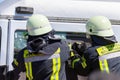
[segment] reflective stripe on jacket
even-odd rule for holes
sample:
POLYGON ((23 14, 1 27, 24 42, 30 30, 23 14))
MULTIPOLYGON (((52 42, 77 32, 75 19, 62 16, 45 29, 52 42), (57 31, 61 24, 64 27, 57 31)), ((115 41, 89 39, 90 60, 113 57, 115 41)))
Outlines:
POLYGON ((21 68, 19 69, 24 68, 25 68, 27 80, 66 80, 65 69, 65 63, 68 59, 69 57, 69 53, 70 51, 68 45, 64 42, 60 41, 62 42, 56 42, 52 47, 52 43, 50 46, 50 47, 45 48, 45 50, 49 50, 50 53, 54 52, 52 53, 54 54, 39 54, 29 53, 29 52, 26 48, 21 51, 19 51, 21 52, 17 54, 20 55, 16 57, 16 61, 13 62, 15 66, 15 62, 17 64, 16 67, 17 70, 17 67, 22 66, 21 68), (23 66, 22 65, 24 61, 24 67, 23 66), (47 49, 48 48, 50 49, 47 49))
POLYGON ((109 65, 108 60, 113 58, 120 57, 120 43, 113 43, 115 44, 111 44, 104 46, 102 46, 96 49, 99 55, 99 60, 100 70, 103 71, 107 71, 105 72, 109 73, 109 65))

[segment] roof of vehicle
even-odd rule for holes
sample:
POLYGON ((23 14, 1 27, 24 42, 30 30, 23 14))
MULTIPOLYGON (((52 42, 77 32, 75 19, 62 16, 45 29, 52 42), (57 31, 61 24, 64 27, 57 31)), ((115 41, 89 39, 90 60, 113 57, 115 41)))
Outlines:
POLYGON ((6 0, 1 3, 0 4, 0 15, 8 15, 23 16, 21 15, 26 16, 24 15, 30 16, 27 14, 16 14, 15 9, 17 9, 15 8, 19 6, 28 7, 33 7, 34 9, 34 13, 37 14, 43 14, 47 16, 59 17, 63 17, 80 18, 88 18, 93 16, 100 15, 106 16, 112 19, 115 19, 120 20, 120 9, 119 11, 120 3, 118 2, 111 2, 95 1, 87 1, 71 0, 6 0))

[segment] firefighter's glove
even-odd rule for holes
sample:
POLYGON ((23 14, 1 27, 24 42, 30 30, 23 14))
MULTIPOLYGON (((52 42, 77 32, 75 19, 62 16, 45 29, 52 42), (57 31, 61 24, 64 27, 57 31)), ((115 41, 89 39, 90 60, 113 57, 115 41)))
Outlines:
POLYGON ((73 54, 75 55, 71 57, 70 60, 72 61, 76 59, 81 58, 79 54, 73 54))
POLYGON ((74 54, 80 54, 78 55, 82 56, 84 51, 85 51, 86 47, 85 43, 83 42, 79 43, 75 42, 74 44, 73 42, 72 49, 77 52, 74 54))
POLYGON ((73 69, 75 64, 75 63, 80 61, 81 60, 81 56, 78 54, 73 54, 75 55, 71 57, 70 60, 70 64, 73 69))

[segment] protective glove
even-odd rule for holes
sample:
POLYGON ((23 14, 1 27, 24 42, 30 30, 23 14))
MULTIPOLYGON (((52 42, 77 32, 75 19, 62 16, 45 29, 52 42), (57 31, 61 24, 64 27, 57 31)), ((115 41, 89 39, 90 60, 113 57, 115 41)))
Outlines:
POLYGON ((68 62, 69 67, 73 68, 73 67, 74 63, 73 65, 74 61, 79 60, 80 60, 81 56, 78 54, 77 53, 75 50, 73 50, 70 52, 75 54, 73 55, 68 59, 67 64, 68 62))
POLYGON ((72 49, 77 53, 75 54, 80 54, 78 55, 82 56, 86 48, 86 44, 83 42, 80 43, 76 42, 74 44, 73 42, 72 49))

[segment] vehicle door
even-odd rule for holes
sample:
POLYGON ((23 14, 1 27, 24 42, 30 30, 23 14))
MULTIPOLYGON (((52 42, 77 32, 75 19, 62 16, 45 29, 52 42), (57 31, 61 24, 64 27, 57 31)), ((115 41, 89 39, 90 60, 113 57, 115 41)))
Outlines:
POLYGON ((7 52, 7 46, 8 34, 7 36, 8 32, 8 20, 2 19, 0 19, 0 76, 2 76, 4 71, 6 70, 4 69, 8 66, 6 66, 7 52))
POLYGON ((11 64, 12 64, 15 54, 17 54, 18 53, 20 49, 24 48, 26 45, 26 40, 24 36, 26 34, 24 33, 26 29, 26 21, 24 20, 10 20, 9 27, 9 36, 8 51, 8 57, 7 64, 9 65, 8 70, 12 70, 13 68, 11 64))

